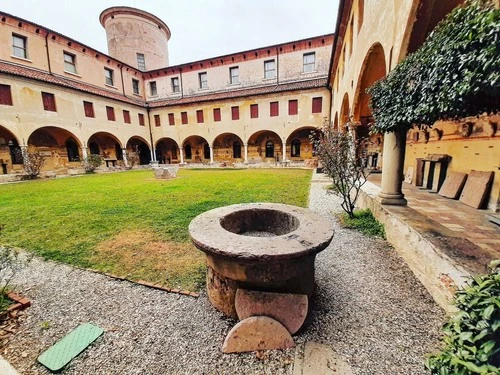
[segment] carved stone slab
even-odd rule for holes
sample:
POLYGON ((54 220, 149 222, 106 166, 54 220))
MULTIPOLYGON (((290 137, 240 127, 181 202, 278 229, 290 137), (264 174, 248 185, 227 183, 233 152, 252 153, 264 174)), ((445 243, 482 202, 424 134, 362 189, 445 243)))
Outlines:
POLYGON ((258 316, 245 319, 232 328, 225 339, 222 349, 222 353, 233 353, 248 352, 260 350, 267 350, 286 349, 294 346, 294 342, 288 330, 279 322, 271 318, 264 316, 258 316))
POLYGON ((252 316, 259 316, 264 315, 272 318, 282 323, 292 335, 298 331, 303 324, 307 315, 308 309, 308 296, 301 294, 291 294, 251 291, 243 289, 238 289, 236 293, 235 302, 236 311, 239 319, 242 320, 252 316))
POLYGON ((476 171, 472 170, 469 175, 464 187, 463 191, 460 197, 460 202, 461 202, 475 208, 482 208, 487 198, 491 185, 493 179, 494 171, 476 171))
POLYGON ((456 172, 450 172, 447 176, 443 184, 443 185, 439 191, 439 195, 449 198, 454 199, 458 199, 466 182, 468 176, 466 173, 456 172))

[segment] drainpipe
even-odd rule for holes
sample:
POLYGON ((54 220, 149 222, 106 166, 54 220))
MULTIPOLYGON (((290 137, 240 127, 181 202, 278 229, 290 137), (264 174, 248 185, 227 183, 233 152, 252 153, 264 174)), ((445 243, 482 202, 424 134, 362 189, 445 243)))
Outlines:
POLYGON ((277 85, 279 85, 279 50, 277 46, 276 48, 276 69, 277 85))
POLYGON ((125 97, 125 91, 124 84, 123 73, 122 68, 123 70, 123 64, 121 64, 120 67, 121 82, 122 86, 122 92, 125 97))
POLYGON ((155 145, 154 147, 152 132, 150 114, 150 109, 149 104, 146 104, 147 115, 148 119, 148 123, 150 136, 151 148, 151 156, 152 158, 151 165, 154 165, 153 166, 157 164, 156 158, 155 145))
POLYGON ((180 84, 181 88, 180 86, 181 90, 181 100, 183 97, 183 87, 182 72, 182 68, 179 69, 180 73, 180 84))
POLYGON ((49 74, 52 74, 51 68, 50 57, 48 41, 48 36, 49 34, 48 31, 45 37, 46 47, 47 60, 48 64, 48 68, 49 74))

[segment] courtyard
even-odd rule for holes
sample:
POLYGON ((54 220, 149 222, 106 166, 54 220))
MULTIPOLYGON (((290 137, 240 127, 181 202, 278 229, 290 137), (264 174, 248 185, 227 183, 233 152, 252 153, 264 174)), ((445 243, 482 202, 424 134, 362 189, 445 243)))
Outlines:
MULTIPOLYGON (((294 196, 303 197, 293 203, 306 206, 331 220, 335 229, 335 236, 330 246, 317 257, 316 266, 317 289, 305 327, 295 337, 297 349, 271 352, 225 355, 220 352, 223 339, 235 322, 212 308, 203 289, 198 298, 163 292, 126 281, 121 281, 93 272, 36 257, 16 278, 15 283, 32 301, 32 305, 20 318, 19 332, 4 345, 2 355, 23 374, 45 374, 49 372, 36 362, 38 354, 80 323, 91 322, 105 328, 105 334, 64 370, 68 374, 293 374, 296 355, 300 356, 306 342, 315 342, 328 345, 350 366, 355 374, 424 374, 423 358, 437 347, 444 314, 391 246, 385 240, 365 237, 356 231, 342 228, 338 225, 335 214, 340 209, 338 199, 325 193, 330 182, 324 176, 307 171, 282 171, 278 169, 256 173, 279 180, 302 181, 292 188, 294 196)), ((107 178, 125 178, 129 175, 142 180, 143 190, 149 192, 148 184, 162 185, 180 181, 207 182, 208 189, 211 174, 236 173, 235 179, 221 178, 227 186, 233 185, 243 171, 183 171, 177 180, 160 182, 149 179, 150 171, 111 175, 107 178)), ((72 186, 73 180, 81 182, 84 177, 51 181, 39 181, 35 183, 56 183, 59 189, 66 184, 72 186)), ((256 177, 251 182, 248 178, 244 184, 255 185, 254 191, 267 190, 264 181, 256 177)), ((286 191, 279 194, 272 188, 268 200, 284 202, 287 198, 286 191)), ((231 203, 245 198, 234 193, 231 203)), ((16 185, 27 189, 30 183, 16 185)), ((89 181, 102 176, 89 176, 89 181)), ((87 199, 88 204, 92 206, 92 199, 87 199)))

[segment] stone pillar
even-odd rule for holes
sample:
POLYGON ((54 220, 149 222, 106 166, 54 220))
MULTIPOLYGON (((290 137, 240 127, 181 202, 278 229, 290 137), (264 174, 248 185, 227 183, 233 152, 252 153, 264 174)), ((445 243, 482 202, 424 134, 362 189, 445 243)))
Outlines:
POLYGON ((402 183, 404 179, 403 172, 405 154, 406 138, 405 132, 398 131, 385 133, 384 138, 383 163, 382 176, 382 183, 381 190, 376 198, 381 204, 390 205, 406 205, 407 202, 402 191, 402 183))
POLYGON ((129 167, 128 159, 127 156, 127 150, 126 148, 122 148, 122 155, 125 167, 129 167))
POLYGON ((213 147, 212 146, 209 146, 210 152, 210 164, 214 164, 214 163, 213 147))
POLYGON ((244 163, 248 163, 248 145, 246 142, 244 145, 244 163))
POLYGON ((180 164, 183 165, 185 164, 184 161, 183 147, 179 147, 180 159, 180 164))
POLYGON ((87 148, 88 147, 82 146, 81 148, 82 154, 82 158, 85 159, 88 157, 87 148))
POLYGON ((283 141, 282 144, 282 160, 284 163, 287 159, 286 154, 286 141, 283 141))

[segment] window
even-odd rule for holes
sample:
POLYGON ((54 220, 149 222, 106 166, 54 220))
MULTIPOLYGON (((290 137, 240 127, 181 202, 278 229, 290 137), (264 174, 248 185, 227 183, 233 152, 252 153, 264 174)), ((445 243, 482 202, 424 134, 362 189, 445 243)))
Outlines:
POLYGON ((307 53, 303 55, 303 72, 306 73, 314 72, 315 70, 315 54, 314 52, 312 53, 307 53))
POLYGON ((213 111, 214 122, 220 122, 221 120, 221 112, 220 108, 214 108, 213 111))
POLYGON ((11 92, 11 86, 9 85, 0 84, 0 104, 3 105, 10 105, 12 106, 13 104, 11 92))
POLYGON ((55 98, 54 94, 43 92, 42 93, 42 99, 44 110, 49 111, 56 111, 56 107, 55 98))
POLYGON ((123 110, 123 115, 124 123, 130 124, 131 122, 130 112, 127 110, 123 110))
POLYGON ((180 92, 179 78, 177 77, 173 77, 175 78, 171 78, 172 92, 176 93, 179 92, 180 92))
POLYGON ((206 89, 208 88, 207 73, 205 72, 201 73, 199 73, 199 88, 202 89, 206 89))
POLYGON ((77 73, 76 66, 76 56, 66 52, 63 52, 64 60, 64 70, 67 72, 76 74, 77 73))
POLYGON ((12 37, 12 53, 14 56, 26 59, 28 58, 27 51, 27 38, 23 36, 13 34, 12 37))
POLYGON ((270 116, 272 117, 279 116, 279 102, 275 101, 277 102, 271 102, 270 105, 270 116))
POLYGON ((139 125, 141 126, 145 126, 144 117, 145 116, 141 113, 139 113, 138 116, 139 125))
POLYGON ((239 120, 239 106, 234 106, 232 107, 231 108, 232 120, 239 120))
POLYGON ((269 140, 266 143, 266 150, 265 155, 266 153, 266 158, 270 158, 274 157, 274 145, 273 141, 269 140))
POLYGON ((105 83, 108 85, 113 86, 114 84, 113 74, 113 70, 112 70, 108 68, 104 68, 105 74, 105 83))
POLYGON ((250 105, 250 117, 253 118, 258 118, 258 104, 254 104, 250 105))
POLYGON ((158 127, 162 126, 161 125, 161 119, 159 114, 155 114, 157 115, 154 115, 155 126, 158 127))
POLYGON ((184 124, 188 124, 188 119, 187 112, 181 112, 181 123, 184 124))
POLYGON ((192 159, 192 152, 191 147, 188 143, 184 148, 185 152, 185 158, 188 159, 192 159))
POLYGON ((135 79, 132 79, 132 83, 133 93, 135 94, 139 94, 139 81, 135 79))
POLYGON ((139 70, 144 71, 146 70, 146 67, 144 54, 140 53, 137 53, 137 65, 139 70))
POLYGON ((207 142, 206 144, 205 142, 204 147, 204 159, 211 159, 210 156, 210 147, 207 142))
POLYGON ((106 106, 107 119, 110 121, 115 121, 115 115, 114 108, 109 106, 106 106))
POLYGON ((229 69, 230 73, 230 84, 239 84, 239 67, 233 67, 229 69))
POLYGON ((291 143, 291 157, 300 157, 300 140, 296 139, 293 139, 291 143))
POLYGON ((203 110, 198 110, 196 111, 197 121, 199 123, 203 123, 204 121, 204 119, 203 110))
POLYGON ((169 113, 168 116, 169 121, 169 125, 171 126, 175 125, 175 120, 174 113, 169 113))
POLYGON ((156 96, 158 95, 157 90, 157 86, 156 81, 152 81, 149 83, 150 89, 150 96, 156 96))
POLYGON ((93 103, 91 102, 83 101, 84 109, 85 116, 88 117, 94 118, 95 116, 93 105, 93 103))
POLYGON ((316 97, 312 99, 312 113, 321 113, 322 111, 322 97, 316 97))
POLYGON ((289 100, 289 104, 288 113, 290 115, 297 115, 298 113, 298 100, 289 100))
POLYGON ((276 73, 275 60, 264 61, 264 78, 267 79, 271 79, 276 77, 276 73))
POLYGON ((241 145, 239 141, 235 141, 233 144, 233 158, 241 158, 241 145))

